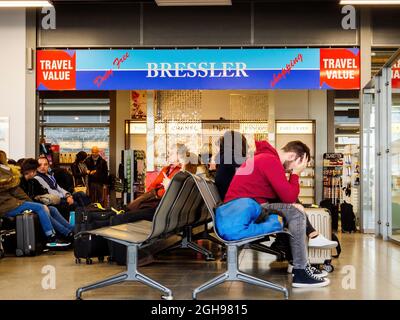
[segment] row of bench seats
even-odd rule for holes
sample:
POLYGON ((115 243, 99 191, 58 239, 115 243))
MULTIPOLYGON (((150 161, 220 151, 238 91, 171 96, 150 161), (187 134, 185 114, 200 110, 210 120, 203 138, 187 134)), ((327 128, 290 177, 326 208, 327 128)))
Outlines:
POLYGON ((288 297, 288 290, 284 287, 252 276, 239 271, 238 264, 238 253, 240 248, 255 244, 259 250, 280 256, 279 254, 260 244, 268 234, 237 241, 227 241, 218 236, 218 231, 214 229, 215 237, 208 234, 207 224, 215 219, 214 210, 220 201, 218 190, 213 182, 202 177, 184 172, 180 172, 174 176, 155 213, 153 221, 142 221, 92 230, 86 233, 102 236, 107 239, 127 246, 127 270, 104 280, 77 289, 76 298, 81 300, 83 292, 127 281, 137 281, 159 290, 163 293, 162 298, 169 300, 173 299, 172 291, 168 288, 148 277, 138 271, 138 250, 173 235, 182 234, 182 239, 176 247, 190 248, 205 255, 208 260, 214 259, 212 253, 192 241, 192 232, 194 227, 205 224, 205 237, 220 244, 226 245, 227 271, 223 274, 211 280, 197 288, 193 291, 193 299, 196 299, 198 294, 225 281, 241 281, 279 291, 288 297))

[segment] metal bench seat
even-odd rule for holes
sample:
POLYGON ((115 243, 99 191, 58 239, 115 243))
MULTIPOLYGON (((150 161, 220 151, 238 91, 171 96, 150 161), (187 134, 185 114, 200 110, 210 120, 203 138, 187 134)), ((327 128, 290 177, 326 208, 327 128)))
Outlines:
MULTIPOLYGON (((283 293, 286 300, 288 297, 288 291, 286 287, 258 278, 242 272, 239 270, 238 261, 238 254, 241 247, 252 243, 256 243, 265 238, 265 236, 276 234, 277 232, 265 234, 258 236, 245 238, 240 240, 228 241, 221 238, 215 225, 215 218, 214 211, 216 207, 221 201, 216 185, 211 181, 198 176, 192 176, 195 181, 210 214, 214 222, 214 230, 218 239, 226 245, 227 249, 227 271, 224 273, 214 278, 195 289, 192 294, 193 299, 197 299, 197 295, 202 292, 218 285, 226 281, 240 281, 274 290, 283 293)), ((283 231, 279 233, 286 233, 290 235, 287 231, 283 231)))
POLYGON ((207 250, 192 242, 190 238, 185 237, 185 232, 197 223, 202 223, 209 217, 201 210, 204 203, 196 187, 195 182, 190 174, 186 172, 179 172, 172 179, 169 186, 161 200, 157 208, 152 222, 146 221, 141 221, 102 228, 84 232, 101 236, 107 239, 127 246, 127 270, 124 272, 108 279, 77 289, 76 294, 77 299, 81 299, 83 292, 107 286, 125 281, 138 281, 161 291, 165 294, 161 298, 168 299, 173 299, 171 290, 138 272, 138 250, 162 239, 182 233, 184 234, 183 238, 186 246, 204 254, 209 254, 207 250))

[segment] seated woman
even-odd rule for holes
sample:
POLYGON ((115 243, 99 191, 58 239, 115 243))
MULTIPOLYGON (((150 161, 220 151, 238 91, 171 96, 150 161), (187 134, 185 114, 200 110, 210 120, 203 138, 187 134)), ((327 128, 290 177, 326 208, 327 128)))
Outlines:
POLYGON ((186 146, 182 144, 178 144, 176 148, 172 148, 169 154, 169 162, 170 164, 162 168, 159 174, 149 186, 147 192, 130 203, 127 207, 129 212, 136 212, 139 214, 136 221, 144 219, 151 221, 153 217, 157 207, 169 184, 174 175, 180 171, 187 171, 193 174, 196 174, 198 164, 198 160, 197 156, 189 152, 186 146), (147 209, 144 212, 143 209, 147 209))
POLYGON ((37 214, 44 233, 49 241, 48 246, 66 246, 71 243, 66 243, 56 238, 56 231, 60 233, 65 237, 72 240, 73 234, 73 228, 61 215, 55 207, 48 207, 42 204, 33 202, 20 187, 20 172, 18 168, 6 164, 6 154, 2 151, 0 151, 0 164, 1 168, 0 189, 0 216, 14 217, 20 214, 27 210, 31 210, 37 214))

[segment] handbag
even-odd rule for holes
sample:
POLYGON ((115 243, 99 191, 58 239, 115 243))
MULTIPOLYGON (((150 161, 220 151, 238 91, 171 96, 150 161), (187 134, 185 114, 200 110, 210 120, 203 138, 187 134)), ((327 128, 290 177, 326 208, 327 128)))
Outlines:
MULTIPOLYGON (((77 193, 82 192, 86 194, 87 194, 88 190, 85 182, 85 178, 82 178, 83 185, 76 185, 76 181, 74 176, 72 174, 73 179, 74 189, 73 188, 74 193, 77 193)), ((80 167, 78 165, 79 170, 81 171, 80 167)))
POLYGON ((61 200, 59 196, 52 194, 45 194, 43 195, 39 195, 35 197, 35 201, 36 200, 44 204, 45 205, 59 205, 61 200))

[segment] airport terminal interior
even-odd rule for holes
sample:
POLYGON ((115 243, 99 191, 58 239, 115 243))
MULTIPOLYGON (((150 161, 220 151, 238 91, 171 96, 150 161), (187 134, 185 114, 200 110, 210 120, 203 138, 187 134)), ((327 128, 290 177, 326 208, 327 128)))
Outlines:
POLYGON ((0 207, 0 300, 171 300, 281 300, 395 300, 400 298, 400 41, 400 2, 384 6, 341 1, 263 1, 229 0, 217 6, 211 1, 179 0, 179 6, 165 0, 131 1, 52 1, 42 9, 27 6, 4 8, 6 1, 0 1, 0 43, 7 44, 0 54, 0 69, 10 76, 0 79, 0 207), (274 211, 261 222, 249 221, 244 228, 265 223, 277 215, 280 229, 239 238, 225 238, 216 223, 224 206, 242 198, 254 201, 262 214, 262 202, 278 202, 293 192, 297 203, 316 234, 307 232, 306 249, 308 275, 318 285, 298 284, 292 269, 297 258, 294 241, 289 235, 282 246, 279 232, 291 225, 274 211), (267 148, 277 162, 287 190, 279 191, 267 173, 256 167, 267 148), (247 174, 253 180, 266 179, 260 188, 238 187, 237 176, 255 163, 247 174), (233 171, 223 195, 218 180, 218 171, 230 164, 233 171), (300 155, 287 147, 292 142, 307 146, 300 155), (230 138, 243 161, 235 163, 236 151, 226 149, 230 138), (310 153, 302 168, 298 160, 310 153), (267 188, 276 197, 263 196, 267 188), (311 245, 313 238, 327 243, 311 245), (230 151, 235 161, 227 163, 230 151), (23 195, 14 195, 18 185, 23 195), (35 201, 37 206, 22 205, 35 201))

